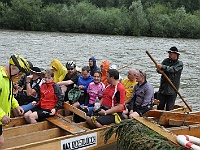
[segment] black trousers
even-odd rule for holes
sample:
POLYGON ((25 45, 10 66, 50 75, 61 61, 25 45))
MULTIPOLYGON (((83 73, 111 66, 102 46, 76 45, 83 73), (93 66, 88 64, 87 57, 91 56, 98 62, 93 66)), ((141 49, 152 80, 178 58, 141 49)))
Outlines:
POLYGON ((177 94, 173 95, 165 95, 158 92, 157 95, 157 99, 160 101, 158 106, 157 109, 160 110, 164 110, 166 104, 166 111, 173 110, 174 108, 175 101, 177 96, 177 94))

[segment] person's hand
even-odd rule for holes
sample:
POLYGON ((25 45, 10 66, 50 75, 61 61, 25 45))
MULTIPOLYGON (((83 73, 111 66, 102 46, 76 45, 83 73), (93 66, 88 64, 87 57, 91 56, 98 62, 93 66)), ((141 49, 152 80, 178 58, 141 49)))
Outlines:
POLYGON ((157 64, 156 67, 159 71, 160 70, 162 69, 162 65, 161 64, 157 64))
POLYGON ((36 100, 35 102, 34 100, 32 103, 33 106, 36 106, 37 104, 36 100))
POLYGON ((54 107, 51 111, 50 115, 54 115, 56 112, 55 108, 54 107))
POLYGON ((133 110, 130 110, 129 114, 133 113, 133 110))
POLYGON ((18 106, 16 109, 17 110, 19 115, 22 116, 24 113, 24 111, 22 107, 18 106))
POLYGON ((88 106, 82 106, 82 108, 88 108, 88 106))
POLYGON ((28 77, 27 75, 26 82, 30 82, 33 77, 33 75, 29 75, 28 77))
POLYGON ((100 109, 102 110, 98 112, 98 114, 103 115, 107 114, 106 113, 106 110, 102 109, 100 109))
POLYGON ((83 85, 79 85, 79 90, 84 89, 84 86, 83 85))
POLYGON ((11 119, 6 115, 4 115, 1 121, 2 123, 6 125, 10 123, 11 119))

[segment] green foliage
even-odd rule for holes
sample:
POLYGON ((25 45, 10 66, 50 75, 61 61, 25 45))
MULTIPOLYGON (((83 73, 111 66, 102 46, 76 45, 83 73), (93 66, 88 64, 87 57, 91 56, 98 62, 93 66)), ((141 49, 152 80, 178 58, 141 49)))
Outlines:
POLYGON ((87 31, 91 31, 93 33, 97 33, 112 34, 121 34, 121 35, 125 34, 128 29, 130 29, 131 28, 127 26, 131 23, 127 22, 130 20, 126 18, 128 17, 122 13, 121 13, 120 9, 114 8, 113 8, 105 10, 99 9, 94 10, 88 17, 86 23, 86 27, 87 31))
POLYGON ((177 147, 169 143, 168 139, 167 139, 154 131, 151 130, 147 127, 143 125, 139 122, 135 120, 123 120, 121 123, 117 124, 114 125, 106 130, 103 135, 105 143, 110 139, 110 137, 116 133, 117 143, 117 149, 122 150, 122 149, 131 150, 136 150, 134 149, 141 150, 158 150, 162 149, 179 150, 183 149, 184 148, 177 147))
POLYGON ((167 0, 163 1, 159 0, 90 0, 2 0, 0 3, 0 28, 4 28, 26 30, 56 31, 67 32, 91 33, 102 34, 110 34, 125 35, 144 36, 169 37, 199 38, 200 38, 200 0, 178 0, 167 0))
POLYGON ((58 30, 60 26, 61 22, 62 21, 60 16, 61 16, 60 10, 62 10, 63 6, 59 4, 58 5, 56 4, 48 6, 47 6, 42 9, 43 10, 41 14, 43 27, 43 30, 48 31, 58 31, 58 30))
POLYGON ((101 8, 102 7, 118 7, 119 3, 119 0, 92 0, 88 1, 90 2, 94 5, 101 8))
POLYGON ((41 18, 40 16, 40 12, 42 4, 41 0, 12 0, 11 2, 12 6, 5 11, 4 10, 3 19, 5 23, 4 25, 8 27, 9 28, 13 29, 32 30, 36 30, 41 27, 40 26, 38 23, 40 23, 41 18))
POLYGON ((146 15, 143 10, 143 6, 141 2, 141 0, 139 0, 135 2, 132 2, 132 4, 129 8, 130 12, 131 12, 132 28, 133 35, 141 35, 141 33, 145 31, 147 23, 146 15))

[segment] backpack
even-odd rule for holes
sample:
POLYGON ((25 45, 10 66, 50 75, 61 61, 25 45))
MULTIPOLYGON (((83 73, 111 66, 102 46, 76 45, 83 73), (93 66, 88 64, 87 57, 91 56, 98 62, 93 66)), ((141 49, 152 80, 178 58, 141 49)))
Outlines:
POLYGON ((79 97, 80 99, 81 94, 81 90, 79 90, 78 86, 76 86, 68 92, 68 98, 70 102, 70 104, 74 104, 77 100, 78 102, 79 97))

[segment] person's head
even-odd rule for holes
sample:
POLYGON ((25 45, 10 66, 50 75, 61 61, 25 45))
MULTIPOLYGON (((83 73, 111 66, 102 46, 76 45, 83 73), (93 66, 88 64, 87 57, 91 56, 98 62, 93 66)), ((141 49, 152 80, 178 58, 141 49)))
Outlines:
POLYGON ((114 82, 119 80, 119 72, 115 69, 108 69, 106 76, 107 80, 107 81, 109 84, 113 84, 114 82))
POLYGON ((41 77, 44 78, 45 78, 46 70, 42 68, 40 68, 41 72, 41 77))
POLYGON ((36 67, 32 67, 30 70, 30 74, 33 75, 33 79, 37 79, 37 78, 41 77, 42 72, 41 72, 40 68, 36 67))
POLYGON ((133 68, 131 69, 127 72, 127 76, 130 81, 132 81, 136 80, 136 77, 137 73, 136 69, 133 68))
POLYGON ((85 77, 85 79, 89 77, 90 73, 90 67, 88 66, 84 66, 82 69, 81 73, 83 77, 84 79, 85 77))
POLYGON ((175 60, 179 58, 180 53, 179 53, 177 48, 175 46, 171 47, 167 52, 169 53, 169 58, 173 60, 175 60))
POLYGON ((66 65, 67 71, 68 69, 68 74, 70 75, 74 74, 74 73, 76 70, 76 65, 72 60, 71 62, 67 62, 66 65))
POLYGON ((15 54, 11 56, 9 61, 10 67, 10 77, 14 76, 18 76, 24 73, 27 74, 28 74, 28 73, 30 69, 30 65, 28 61, 24 58, 19 55, 15 54))
POLYGON ((96 59, 94 57, 90 57, 92 58, 89 58, 89 66, 92 67, 96 65, 96 59))
POLYGON ((94 83, 96 83, 97 84, 101 82, 102 74, 99 70, 98 70, 94 72, 94 77, 93 75, 94 83))
POLYGON ((106 60, 104 61, 100 64, 100 68, 101 72, 106 71, 107 73, 108 68, 109 70, 110 65, 109 61, 106 60))
POLYGON ((145 80, 146 82, 146 75, 145 71, 139 70, 138 69, 136 77, 136 81, 140 84, 144 83, 145 80))
POLYGON ((48 69, 49 70, 46 70, 45 74, 45 78, 44 78, 46 83, 49 83, 53 81, 54 79, 53 80, 54 76, 54 72, 53 74, 52 70, 48 69))
POLYGON ((51 62, 50 64, 51 68, 52 71, 55 72, 61 70, 63 67, 62 63, 57 59, 55 57, 51 62))

